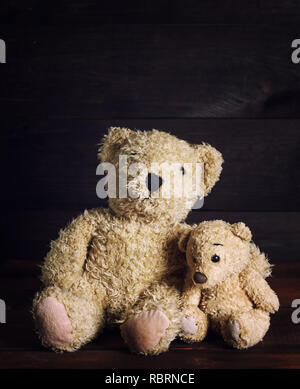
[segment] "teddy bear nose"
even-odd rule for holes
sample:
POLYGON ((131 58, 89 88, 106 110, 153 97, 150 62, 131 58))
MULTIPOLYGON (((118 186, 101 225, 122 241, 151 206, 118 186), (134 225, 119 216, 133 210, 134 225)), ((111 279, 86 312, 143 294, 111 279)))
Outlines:
POLYGON ((162 184, 163 183, 163 179, 159 176, 153 173, 149 173, 146 178, 146 185, 150 192, 154 192, 157 191, 162 184))
POLYGON ((194 281, 197 283, 205 283, 207 280, 207 278, 203 273, 197 272, 194 275, 194 281))

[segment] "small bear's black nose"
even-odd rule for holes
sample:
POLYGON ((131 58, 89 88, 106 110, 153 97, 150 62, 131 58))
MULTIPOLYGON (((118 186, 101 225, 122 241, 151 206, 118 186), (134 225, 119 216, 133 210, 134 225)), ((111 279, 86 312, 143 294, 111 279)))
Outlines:
POLYGON ((194 275, 194 281, 197 283, 201 283, 201 284, 206 282, 207 280, 207 278, 203 273, 197 272, 194 275))
POLYGON ((162 184, 163 183, 163 179, 159 176, 153 173, 149 173, 146 178, 146 183, 147 187, 151 193, 157 191, 162 184))

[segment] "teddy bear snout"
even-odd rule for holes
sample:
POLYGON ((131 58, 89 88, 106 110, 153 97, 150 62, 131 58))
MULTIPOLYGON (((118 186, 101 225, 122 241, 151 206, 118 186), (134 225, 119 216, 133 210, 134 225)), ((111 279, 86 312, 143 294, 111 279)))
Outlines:
POLYGON ((201 284, 206 282, 207 281, 207 277, 202 273, 199 272, 195 272, 194 277, 194 281, 197 283, 201 283, 201 284))
POLYGON ((159 176, 153 173, 149 173, 146 178, 146 185, 147 187, 150 192, 154 192, 158 190, 162 184, 163 183, 163 179, 159 176))

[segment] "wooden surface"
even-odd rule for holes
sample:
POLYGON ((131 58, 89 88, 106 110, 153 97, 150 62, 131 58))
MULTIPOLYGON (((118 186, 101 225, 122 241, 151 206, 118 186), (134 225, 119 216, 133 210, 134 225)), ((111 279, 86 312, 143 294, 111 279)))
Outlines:
POLYGON ((27 261, 23 269, 19 265, 19 261, 12 261, 3 269, 0 281, 0 296, 5 294, 7 305, 7 324, 1 326, 0 353, 0 367, 5 368, 110 368, 184 368, 188 369, 209 368, 300 368, 300 325, 293 324, 291 320, 291 296, 300 296, 300 268, 298 263, 286 261, 277 264, 274 270, 274 275, 270 280, 270 284, 280 297, 281 305, 280 311, 272 317, 270 330, 262 343, 246 351, 238 351, 226 346, 222 340, 215 335, 209 335, 203 342, 190 345, 177 341, 173 342, 168 352, 154 357, 146 357, 134 355, 129 353, 123 342, 118 329, 107 329, 94 341, 75 353, 58 354, 48 351, 42 347, 34 333, 30 313, 30 306, 33 295, 40 285, 37 279, 38 269, 35 261, 27 261))
POLYGON ((292 300, 300 298, 300 66, 291 62, 291 41, 299 37, 300 2, 288 0, 240 3, 236 1, 140 1, 123 2, 114 0, 104 3, 96 0, 18 1, 3 1, 0 9, 1 39, 5 39, 7 47, 7 63, 0 65, 0 114, 1 118, 0 149, 2 188, 0 192, 1 204, 2 253, 0 261, 0 297, 7 302, 7 324, 0 324, 0 368, 251 368, 300 368, 300 326, 291 322, 292 300), (29 312, 33 295, 39 287, 39 265, 60 228, 86 208, 107 205, 96 197, 95 189, 98 178, 95 174, 97 145, 110 125, 142 129, 156 128, 166 130, 193 143, 209 142, 222 152, 225 162, 221 179, 205 202, 202 210, 192 212, 188 219, 190 223, 217 218, 232 222, 244 220, 253 232, 254 240, 275 264, 271 285, 279 295, 281 306, 279 313, 272 317, 271 328, 264 341, 250 350, 242 352, 228 348, 217 336, 210 336, 201 344, 187 345, 175 340, 169 352, 159 356, 147 358, 130 354, 124 345, 117 329, 107 330, 95 341, 76 353, 68 354, 55 354, 41 347, 34 333, 29 312))

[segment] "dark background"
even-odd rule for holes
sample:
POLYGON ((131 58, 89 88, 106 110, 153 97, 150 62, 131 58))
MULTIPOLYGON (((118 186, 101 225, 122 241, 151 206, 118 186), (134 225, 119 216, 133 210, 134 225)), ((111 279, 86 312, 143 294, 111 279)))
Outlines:
POLYGON ((300 148, 300 65, 293 64, 291 42, 300 37, 300 1, 126 1, 100 2, 96 0, 26 1, 2 1, 0 11, 0 38, 5 40, 7 48, 7 64, 0 64, 1 164, 2 168, 1 205, 2 246, 0 276, 0 297, 7 303, 7 324, 0 324, 0 367, 215 367, 300 367, 300 325, 291 324, 291 301, 300 297, 300 222, 299 152, 300 148), (32 296, 39 287, 39 265, 60 228, 85 209, 105 205, 96 196, 97 145, 110 125, 130 128, 166 130, 193 143, 208 142, 222 152, 225 162, 221 179, 205 202, 203 209, 191 213, 188 220, 192 222, 218 218, 232 222, 243 220, 252 229, 255 241, 276 265, 271 283, 281 299, 281 311, 273 318, 271 329, 263 343, 244 353, 229 349, 218 339, 212 338, 192 346, 175 341, 170 351, 156 358, 142 358, 129 354, 117 331, 108 332, 76 354, 57 355, 42 349, 33 332, 29 312, 32 296))

